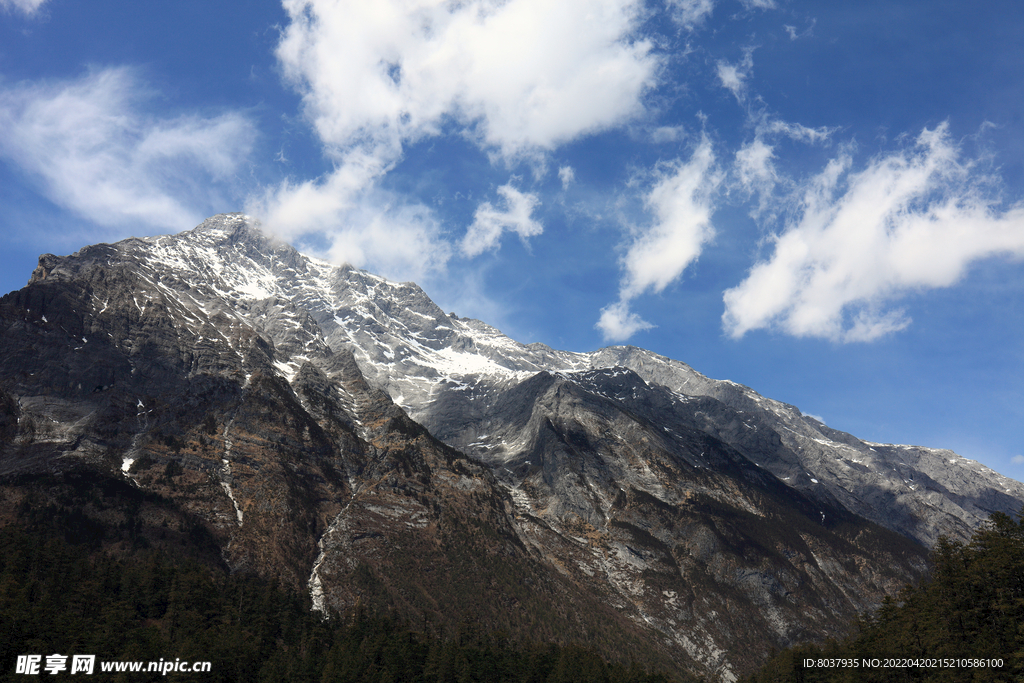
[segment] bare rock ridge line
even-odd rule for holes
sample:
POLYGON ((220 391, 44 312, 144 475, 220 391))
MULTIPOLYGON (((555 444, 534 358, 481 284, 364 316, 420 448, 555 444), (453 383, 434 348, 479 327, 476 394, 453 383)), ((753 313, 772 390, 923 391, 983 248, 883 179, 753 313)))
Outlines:
POLYGON ((313 259, 265 235, 243 214, 223 214, 180 234, 91 246, 67 257, 43 255, 27 287, 0 298, 0 519, 15 518, 28 499, 73 509, 105 528, 107 544, 128 542, 113 529, 131 528, 131 540, 157 544, 208 538, 228 566, 277 578, 311 594, 316 610, 341 612, 359 602, 454 632, 462 617, 514 635, 580 642, 674 670, 732 680, 761 663, 771 649, 843 633, 854 616, 923 572, 926 549, 942 534, 963 540, 994 511, 1015 513, 1024 502, 1024 486, 947 450, 864 442, 733 382, 710 379, 683 363, 631 346, 576 353, 516 342, 485 323, 442 312, 419 287, 313 259))

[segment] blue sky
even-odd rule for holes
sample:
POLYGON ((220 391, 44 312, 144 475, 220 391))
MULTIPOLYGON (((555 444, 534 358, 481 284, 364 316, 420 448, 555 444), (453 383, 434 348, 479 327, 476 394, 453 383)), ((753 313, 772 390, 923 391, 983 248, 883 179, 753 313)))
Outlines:
POLYGON ((223 1, 0 0, 0 290, 23 287, 40 252, 69 253, 89 243, 186 230, 215 213, 244 209, 303 251, 420 284, 446 310, 488 321, 518 340, 584 352, 611 343, 632 343, 686 362, 707 375, 738 381, 864 439, 950 448, 1017 479, 1024 477, 1024 8, 1016 2, 799 2, 783 0, 464 0, 291 0, 223 1))

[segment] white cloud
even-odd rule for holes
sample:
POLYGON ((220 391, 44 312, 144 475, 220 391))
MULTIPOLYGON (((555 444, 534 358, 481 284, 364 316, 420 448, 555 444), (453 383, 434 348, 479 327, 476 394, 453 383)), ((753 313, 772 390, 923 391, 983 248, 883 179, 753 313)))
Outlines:
MULTIPOLYGON (((389 246, 403 253, 390 266, 408 274, 416 271, 415 253, 405 254, 405 246, 420 248, 428 270, 443 267, 452 251, 426 207, 406 205, 399 213, 410 219, 398 222, 411 232, 389 235, 390 222, 372 212, 366 202, 385 193, 374 190, 412 142, 431 136, 458 134, 470 139, 497 161, 529 160, 542 175, 547 152, 568 141, 626 123, 643 111, 642 96, 655 82, 660 63, 648 41, 634 39, 644 9, 642 0, 468 0, 460 3, 443 0, 282 0, 290 21, 276 50, 286 78, 302 94, 305 111, 335 168, 326 178, 298 184, 285 183, 252 202, 265 223, 284 234, 320 234, 351 262, 379 268, 389 246), (357 224, 368 215, 376 218, 368 227, 357 224)), ((524 239, 543 230, 530 216, 538 199, 507 184, 498 190, 504 206, 480 205, 460 248, 469 257, 496 247, 503 230, 513 230, 524 239)), ((386 195, 392 206, 403 206, 401 199, 386 195)), ((394 208, 379 215, 393 216, 394 208)))
POLYGON ((751 120, 755 127, 756 133, 753 140, 744 144, 735 154, 733 172, 740 189, 749 195, 758 195, 758 206, 751 214, 756 217, 773 216, 780 207, 785 210, 785 201, 780 202, 776 192, 777 186, 792 187, 792 180, 780 175, 775 166, 777 144, 770 144, 765 140, 784 136, 794 141, 809 144, 827 143, 836 129, 823 128, 812 128, 799 124, 773 119, 765 112, 751 114, 751 120))
POLYGON ((462 253, 469 257, 476 256, 484 252, 498 247, 501 235, 505 230, 510 230, 518 234, 525 243, 527 237, 539 235, 543 232, 543 226, 532 218, 533 211, 540 202, 535 195, 518 191, 510 183, 496 188, 503 200, 503 209, 497 209, 489 202, 483 202, 476 210, 473 223, 468 230, 461 244, 462 253))
POLYGON ((0 93, 0 154, 28 173, 51 201, 97 224, 107 226, 148 226, 178 230, 195 225, 209 214, 224 209, 224 196, 230 193, 236 168, 248 157, 256 132, 248 119, 234 112, 212 117, 186 116, 163 118, 144 112, 149 94, 129 68, 111 68, 95 71, 75 80, 15 86, 0 93))
POLYGON ((738 64, 731 64, 722 60, 716 62, 716 73, 722 86, 731 91, 739 102, 744 102, 746 91, 746 82, 753 69, 753 48, 745 48, 744 57, 738 64))
POLYGON ((692 29, 701 25, 712 14, 714 7, 714 0, 667 0, 667 4, 671 8, 673 19, 682 26, 688 29, 692 29))
POLYGON ((747 192, 758 192, 764 194, 771 191, 777 181, 777 174, 772 161, 774 157, 774 148, 758 137, 737 151, 735 159, 735 170, 741 185, 747 192))
POLYGON ((39 9, 48 0, 0 0, 0 6, 7 10, 18 10, 29 15, 36 13, 39 9))
POLYGON ((648 42, 631 39, 643 7, 639 0, 563 0, 479 0, 455 3, 434 0, 383 0, 369 4, 360 0, 283 0, 291 21, 276 52, 288 77, 302 92, 306 109, 321 139, 335 154, 358 146, 389 161, 398 157, 405 142, 439 133, 453 121, 484 147, 508 158, 542 152, 584 134, 616 126, 641 112, 640 96, 653 84, 658 63, 648 42))
POLYGON ((1019 454, 1015 456, 1014 455, 1012 459, 1011 457, 1011 461, 1013 464, 1017 464, 1019 465, 1024 464, 1024 455, 1019 455, 1019 454))
POLYGON ((412 203, 378 188, 365 188, 364 177, 382 173, 377 158, 352 154, 340 167, 323 179, 295 184, 287 182, 265 191, 264 195, 251 197, 246 208, 248 213, 258 216, 266 229, 286 240, 314 245, 305 250, 337 263, 347 263, 356 267, 369 268, 389 279, 422 281, 424 277, 444 268, 451 255, 451 250, 432 211, 422 204, 412 203))
POLYGON ((558 174, 563 190, 567 190, 569 186, 575 181, 575 170, 570 166, 567 165, 559 168, 558 174))
POLYGON ((787 122, 776 119, 769 119, 758 123, 758 132, 764 134, 779 134, 784 135, 798 142, 813 144, 827 141, 837 129, 833 128, 811 128, 800 124, 787 122))
POLYGON ((761 10, 775 9, 777 6, 774 0, 741 0, 744 7, 749 10, 752 9, 763 9, 761 10))
POLYGON ((944 125, 922 132, 913 147, 876 158, 862 172, 851 172, 852 160, 845 154, 831 161, 823 172, 806 183, 794 204, 795 217, 775 239, 771 259, 755 264, 742 284, 725 292, 724 328, 736 339, 753 329, 777 327, 792 335, 846 341, 869 341, 905 327, 910 321, 902 310, 887 305, 910 292, 954 285, 973 262, 1000 254, 1024 258, 1024 205, 1018 204, 1001 211, 981 186, 989 179, 976 177, 974 162, 962 160, 944 125))
POLYGON ((386 171, 380 160, 372 155, 354 152, 347 155, 339 166, 324 178, 296 183, 286 181, 276 188, 269 188, 262 197, 250 198, 247 211, 260 217, 262 222, 284 239, 293 239, 305 233, 331 230, 359 208, 361 199, 368 191, 366 179, 379 177, 386 171))
POLYGON ((637 314, 630 312, 628 301, 618 301, 601 309, 601 314, 596 327, 601 330, 605 341, 625 341, 638 332, 653 328, 653 325, 643 320, 637 314))
POLYGON ((397 281, 421 281, 433 271, 443 269, 450 255, 450 247, 440 236, 440 227, 430 210, 421 204, 390 204, 373 195, 378 194, 374 192, 348 216, 348 220, 328 233, 331 243, 326 258, 336 263, 348 263, 358 267, 372 265, 374 271, 397 281))
POLYGON ((736 65, 732 65, 724 61, 718 61, 716 67, 716 73, 722 86, 730 90, 738 99, 742 99, 743 91, 745 86, 744 82, 744 74, 740 71, 740 67, 736 65))
POLYGON ((669 173, 663 173, 645 199, 645 203, 656 219, 654 224, 637 235, 623 259, 625 272, 620 291, 623 300, 633 299, 648 290, 659 292, 682 274, 683 270, 699 256, 705 244, 713 238, 714 230, 711 223, 712 205, 711 196, 721 180, 721 175, 713 170, 714 158, 710 142, 704 138, 687 163, 678 163, 668 166, 669 173))
POLYGON ((650 132, 650 141, 656 144, 662 144, 671 143, 687 139, 688 134, 686 130, 683 126, 659 126, 650 132))
POLYGON ((748 195, 758 195, 758 207, 752 211, 751 215, 756 218, 764 216, 776 202, 775 190, 781 181, 773 162, 775 158, 774 147, 766 143, 759 135, 752 141, 746 144, 736 152, 733 168, 733 173, 739 184, 740 189, 748 195))
POLYGON ((784 25, 783 27, 792 42, 793 41, 813 34, 813 30, 816 24, 816 19, 811 19, 808 26, 801 33, 794 25, 784 25))
POLYGON ((661 292, 698 258, 703 248, 715 235, 711 220, 713 209, 712 196, 722 180, 722 174, 714 169, 715 159, 709 139, 703 138, 688 162, 667 165, 645 198, 645 204, 656 220, 651 226, 637 233, 622 260, 623 274, 620 284, 619 301, 603 309, 598 326, 604 333, 606 339, 622 340, 636 332, 651 326, 629 311, 629 302, 648 291, 661 292))

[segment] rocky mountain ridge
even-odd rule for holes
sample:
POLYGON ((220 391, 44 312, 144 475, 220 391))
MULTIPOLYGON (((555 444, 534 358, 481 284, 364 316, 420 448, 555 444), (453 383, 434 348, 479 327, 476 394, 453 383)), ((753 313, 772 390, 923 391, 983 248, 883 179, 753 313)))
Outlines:
MULTIPOLYGON (((947 451, 866 443, 732 382, 709 379, 683 363, 628 346, 577 354, 515 342, 484 323, 444 314, 417 286, 312 259, 266 236, 244 215, 226 213, 182 234, 87 247, 71 257, 43 256, 27 287, 0 300, 4 365, 0 380, 0 468, 8 518, 29 493, 45 496, 43 482, 85 470, 168 501, 148 509, 142 527, 199 525, 208 531, 231 567, 264 573, 309 590, 318 608, 340 611, 360 601, 450 626, 453 613, 517 633, 533 632, 642 653, 651 661, 728 680, 757 664, 771 648, 841 632, 851 618, 923 571, 924 546, 942 534, 963 538, 993 510, 1015 512, 1024 500, 1024 486, 947 451)), ((103 517, 96 503, 81 504, 81 514, 103 517)))
POLYGON ((177 314, 182 325, 194 327, 199 323, 186 312, 190 305, 206 314, 220 314, 256 325, 274 344, 276 370, 287 379, 293 378, 300 364, 329 348, 349 348, 370 383, 386 391, 396 403, 443 440, 480 458, 504 449, 481 424, 467 422, 468 415, 481 414, 489 396, 543 371, 571 378, 577 372, 603 368, 628 368, 651 387, 662 387, 681 396, 702 396, 717 400, 716 408, 728 413, 704 425, 733 446, 762 460, 759 464, 800 490, 840 502, 844 507, 930 546, 941 533, 964 540, 993 511, 1008 511, 1024 497, 1023 485, 947 450, 864 442, 803 415, 796 407, 775 401, 731 381, 710 379, 683 363, 634 347, 611 347, 588 353, 561 352, 539 344, 521 345, 483 322, 446 315, 413 283, 397 283, 345 266, 338 267, 306 256, 261 234, 243 215, 216 216, 187 234, 122 242, 126 257, 146 264, 152 289, 137 292, 136 305, 175 284, 186 286, 185 306, 177 314), (477 404, 477 410, 460 409, 461 431, 457 435, 445 411, 450 404, 477 404), (896 500, 898 505, 878 505, 877 490, 896 500), (729 427, 711 425, 725 419, 729 427))

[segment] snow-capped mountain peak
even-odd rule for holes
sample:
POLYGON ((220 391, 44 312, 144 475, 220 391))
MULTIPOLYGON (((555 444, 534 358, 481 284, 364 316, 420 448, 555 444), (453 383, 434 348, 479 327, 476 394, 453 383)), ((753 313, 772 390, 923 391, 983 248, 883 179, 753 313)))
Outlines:
POLYGON ((496 572, 485 584, 505 586, 493 605, 530 598, 517 577, 546 577, 544 591, 572 615, 571 603, 596 594, 603 618, 627 620, 672 659, 731 680, 734 665, 749 666, 759 654, 728 649, 737 642, 782 646, 804 633, 827 634, 922 572, 924 551, 941 533, 963 540, 993 511, 1015 513, 1024 502, 1024 487, 950 451, 864 442, 736 382, 709 378, 682 362, 628 345, 575 353, 515 341, 486 323, 445 313, 417 286, 306 256, 267 234, 248 216, 225 213, 183 233, 88 247, 69 257, 43 255, 28 287, 0 299, 0 342, 6 361, 0 369, 0 477, 92 467, 94 475, 169 497, 193 525, 197 514, 229 560, 310 588, 317 607, 343 607, 359 590, 360 566, 376 568, 375 582, 404 595, 434 567, 415 564, 421 554, 455 567, 448 550, 473 546, 487 559, 475 567, 503 566, 513 557, 523 574, 496 572))
MULTIPOLYGON (((195 229, 175 235, 127 240, 103 251, 107 258, 137 262, 146 284, 135 294, 141 311, 152 298, 161 296, 179 324, 200 337, 234 317, 264 333, 274 344, 273 367, 290 382, 304 361, 316 364, 334 349, 351 349, 365 377, 444 440, 485 460, 513 461, 520 456, 506 445, 518 440, 484 425, 496 423, 504 394, 540 372, 558 374, 564 381, 585 383, 577 373, 606 368, 628 368, 652 391, 679 397, 702 397, 715 403, 693 425, 726 440, 779 479, 807 493, 839 502, 849 509, 930 544, 942 533, 963 537, 994 509, 1009 509, 1024 498, 1024 486, 946 451, 866 443, 803 415, 797 408, 768 398, 732 381, 710 379, 684 363, 635 347, 611 347, 584 353, 553 350, 543 345, 518 343, 486 323, 445 313, 415 283, 396 283, 362 270, 309 257, 263 233, 253 219, 240 213, 212 217, 195 229), (891 509, 880 509, 873 500, 878 489, 902 502, 891 509), (944 477, 957 482, 957 490, 967 495, 939 495, 944 477)), ((231 345, 228 333, 221 342, 231 345)))

